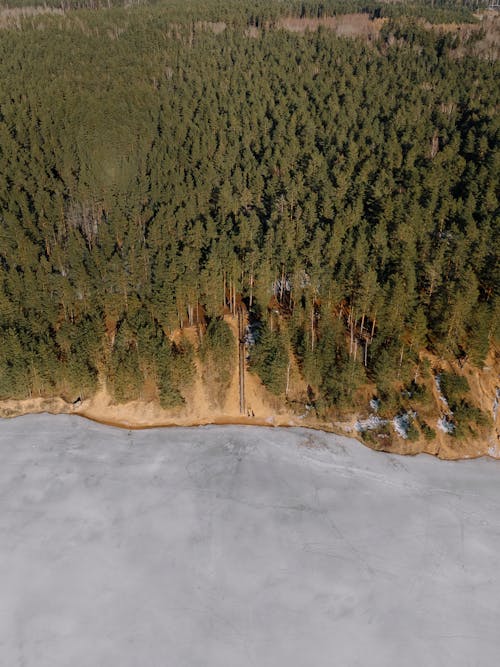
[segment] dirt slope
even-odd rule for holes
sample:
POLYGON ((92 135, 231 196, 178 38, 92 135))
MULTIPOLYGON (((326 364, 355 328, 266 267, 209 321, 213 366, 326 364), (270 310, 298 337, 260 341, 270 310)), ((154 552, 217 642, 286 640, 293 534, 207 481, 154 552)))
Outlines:
MULTIPOLYGON (((304 426, 358 437, 355 425, 358 418, 369 414, 353 414, 323 422, 301 405, 299 399, 304 396, 305 385, 297 369, 292 364, 289 403, 270 394, 255 375, 247 371, 245 378, 247 414, 240 414, 239 397, 238 364, 235 362, 233 376, 224 405, 214 411, 210 399, 210 387, 205 386, 200 367, 183 407, 174 409, 163 409, 156 401, 137 400, 122 404, 114 403, 104 383, 93 397, 76 406, 66 402, 61 398, 36 398, 0 401, 0 417, 7 418, 29 413, 74 413, 99 422, 131 429, 164 426, 189 426, 207 424, 246 424, 276 426, 304 426), (289 404, 296 406, 294 413, 289 404)), ((463 367, 440 360, 427 353, 433 371, 451 371, 466 377, 471 389, 470 397, 474 404, 491 417, 491 424, 476 435, 459 439, 436 429, 436 437, 429 442, 422 437, 415 441, 406 440, 392 432, 389 437, 376 443, 376 449, 410 455, 425 452, 446 460, 490 456, 500 459, 500 407, 494 411, 496 395, 500 393, 500 351, 492 349, 483 368, 479 370, 466 363, 463 367)), ((433 397, 433 405, 425 409, 425 420, 435 426, 443 410, 432 373, 427 382, 433 397)), ((237 337, 237 320, 229 315, 225 318, 237 337)), ((194 343, 196 337, 192 331, 187 333, 194 343)), ((373 442, 364 442, 373 447, 373 442)), ((233 353, 237 357, 236 345, 233 353)))

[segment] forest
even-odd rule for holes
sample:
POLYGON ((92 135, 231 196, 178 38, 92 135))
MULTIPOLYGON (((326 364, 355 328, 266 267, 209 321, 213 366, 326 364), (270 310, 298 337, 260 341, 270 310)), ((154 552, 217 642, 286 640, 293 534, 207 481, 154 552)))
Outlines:
POLYGON ((384 3, 371 0, 276 1, 206 0, 141 3, 48 0, 36 10, 36 2, 2 1, 0 10, 0 399, 63 395, 69 401, 92 395, 103 380, 117 402, 140 398, 151 385, 163 407, 182 405, 199 359, 208 380, 224 387, 228 383, 227 350, 237 344, 223 317, 243 310, 249 323, 248 365, 273 395, 286 397, 286 374, 291 358, 300 370, 318 412, 350 406, 359 387, 370 381, 386 399, 416 386, 423 350, 481 367, 491 345, 498 344, 500 307, 499 286, 500 67, 496 58, 473 51, 482 31, 431 29, 432 24, 478 23, 477 12, 485 3, 452 1, 384 3), (376 37, 343 37, 324 26, 298 34, 282 28, 280 17, 324 17, 362 12, 379 26, 376 37), (196 329, 197 346, 181 332, 196 329))

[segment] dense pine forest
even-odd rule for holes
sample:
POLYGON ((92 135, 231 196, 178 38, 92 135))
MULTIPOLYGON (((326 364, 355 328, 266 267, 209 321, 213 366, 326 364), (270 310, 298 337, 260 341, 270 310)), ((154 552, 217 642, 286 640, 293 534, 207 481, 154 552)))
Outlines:
POLYGON ((493 52, 474 49, 484 36, 475 2, 391 3, 351 0, 160 2, 130 6, 86 0, 51 0, 38 9, 22 1, 1 3, 0 40, 0 399, 63 395, 68 400, 90 396, 104 379, 117 402, 143 397, 145 386, 153 386, 163 407, 181 405, 199 359, 209 381, 228 386, 227 350, 237 343, 222 316, 244 311, 249 323, 249 367, 273 394, 285 396, 290 359, 297 365, 319 410, 349 405, 358 387, 371 381, 382 398, 416 385, 422 350, 480 366, 499 332, 499 282, 500 67, 493 52), (361 12, 377 31, 346 38, 324 24, 299 33, 286 29, 286 18, 319 19, 361 12), (430 27, 452 22, 472 26, 457 31, 430 27), (181 334, 190 327, 197 332, 199 345, 181 334))

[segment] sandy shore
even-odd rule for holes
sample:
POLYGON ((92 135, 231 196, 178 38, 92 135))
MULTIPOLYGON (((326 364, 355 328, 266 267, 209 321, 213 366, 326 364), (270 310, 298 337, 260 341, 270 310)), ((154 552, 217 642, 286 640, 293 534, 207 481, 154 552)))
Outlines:
MULTIPOLYGON (((53 414, 73 414, 101 424, 128 430, 140 430, 164 427, 192 427, 208 425, 234 425, 257 426, 270 428, 279 427, 304 427, 315 430, 353 437, 370 447, 369 443, 363 441, 354 428, 356 414, 341 422, 329 422, 321 421, 312 416, 298 416, 288 412, 272 411, 269 406, 259 405, 253 416, 240 415, 237 410, 223 411, 212 410, 206 405, 198 404, 196 409, 188 407, 176 410, 164 410, 157 402, 134 401, 124 404, 114 404, 106 391, 102 388, 95 396, 84 401, 77 407, 61 398, 38 398, 0 401, 0 418, 11 418, 28 414, 48 413, 53 414)), ((399 438, 392 439, 389 448, 378 448, 389 453, 413 456, 422 452, 444 460, 458 460, 485 457, 500 458, 500 447, 492 441, 488 442, 473 440, 459 441, 444 434, 438 433, 436 439, 430 442, 421 439, 413 442, 399 438)))

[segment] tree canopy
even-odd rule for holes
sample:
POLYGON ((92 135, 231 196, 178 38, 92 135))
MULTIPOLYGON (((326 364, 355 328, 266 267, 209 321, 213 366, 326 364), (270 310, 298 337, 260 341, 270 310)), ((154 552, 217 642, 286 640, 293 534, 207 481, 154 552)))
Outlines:
MULTIPOLYGON (((193 351, 170 342, 175 331, 203 320, 211 321, 205 354, 225 387, 229 370, 216 365, 220 346, 233 344, 219 320, 237 296, 262 318, 264 335, 256 347, 253 364, 270 390, 282 393, 288 355, 295 355, 302 371, 329 404, 345 401, 362 380, 406 379, 421 347, 481 364, 499 324, 499 67, 496 61, 459 53, 468 48, 467 39, 428 29, 408 15, 428 16, 422 3, 320 2, 172 2, 92 11, 99 3, 54 0, 43 4, 64 12, 32 14, 2 28, 0 38, 0 398, 61 394, 71 397, 94 392, 99 374, 106 376, 118 401, 143 395, 149 377, 166 406, 182 402, 181 375, 193 373, 193 351), (281 15, 314 16, 365 10, 374 18, 388 17, 376 40, 346 39, 325 28, 296 35, 272 21, 281 15), (277 315, 288 335, 266 330, 277 315)), ((456 12, 471 20, 476 3, 436 2, 434 12, 456 12)))

